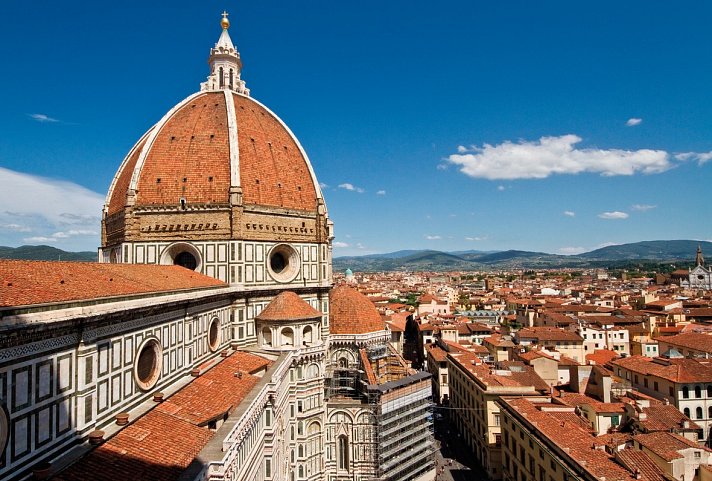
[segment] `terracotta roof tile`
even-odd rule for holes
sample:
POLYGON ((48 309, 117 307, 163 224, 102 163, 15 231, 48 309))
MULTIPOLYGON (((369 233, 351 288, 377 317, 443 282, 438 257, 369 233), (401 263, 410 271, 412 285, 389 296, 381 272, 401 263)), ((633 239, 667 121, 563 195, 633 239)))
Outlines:
POLYGON ((259 321, 291 321, 321 318, 322 313, 315 309, 298 295, 291 291, 283 291, 273 299, 255 319, 259 321))
POLYGON ((368 298, 354 289, 345 285, 340 285, 332 289, 329 296, 330 302, 330 332, 333 334, 361 334, 385 330, 385 324, 375 307, 368 298))
POLYGON ((0 259, 0 307, 12 307, 116 297, 214 287, 227 287, 223 282, 179 266, 112 264, 72 262, 9 260, 0 259))
POLYGON ((680 334, 669 336, 659 339, 659 341, 675 346, 704 352, 712 354, 712 334, 706 333, 685 332, 680 334))
POLYGON ((176 480, 213 436, 214 432, 198 425, 209 419, 209 415, 222 413, 238 404, 258 381, 257 377, 247 374, 270 364, 266 359, 244 352, 237 352, 224 359, 215 367, 193 381, 180 391, 119 432, 54 478, 59 481, 83 481, 89 479, 100 481, 133 480, 170 481, 176 480), (227 390, 213 399, 219 387, 227 390), (238 378, 234 373, 238 370, 247 372, 238 378), (201 401, 206 407, 200 406, 201 401))
POLYGON ((644 356, 637 355, 613 360, 609 363, 615 367, 620 367, 639 374, 657 376, 657 377, 679 383, 690 382, 712 382, 712 365, 692 359, 672 359, 658 358, 652 359, 644 356))

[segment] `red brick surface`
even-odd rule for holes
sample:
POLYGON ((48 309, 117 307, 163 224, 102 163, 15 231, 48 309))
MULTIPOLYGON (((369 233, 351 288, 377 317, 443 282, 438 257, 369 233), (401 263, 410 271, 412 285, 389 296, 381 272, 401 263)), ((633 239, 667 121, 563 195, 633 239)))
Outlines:
POLYGON ((316 207, 316 191, 307 164, 294 140, 275 117, 262 107, 247 97, 234 94, 238 133, 238 139, 240 159, 240 174, 244 203, 315 211, 316 207))
POLYGON ((169 205, 176 206, 180 204, 180 198, 184 197, 189 204, 196 203, 204 204, 225 203, 229 202, 230 172, 230 161, 229 138, 227 124, 227 110, 223 92, 209 92, 198 96, 175 113, 166 123, 156 137, 145 160, 137 186, 137 205, 169 205))
POLYGON ((151 293, 177 291, 189 289, 226 286, 223 282, 190 270, 177 266, 139 265, 17 260, 0 259, 0 307, 21 306, 60 302, 73 301, 151 293))

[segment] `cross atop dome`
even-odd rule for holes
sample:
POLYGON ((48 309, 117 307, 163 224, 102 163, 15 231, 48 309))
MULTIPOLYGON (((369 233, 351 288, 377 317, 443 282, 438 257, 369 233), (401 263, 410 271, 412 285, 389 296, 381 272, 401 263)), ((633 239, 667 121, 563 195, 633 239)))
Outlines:
POLYGON ((201 91, 225 90, 229 90, 249 96, 249 91, 241 77, 242 64, 239 53, 233 44, 228 32, 230 25, 227 12, 223 10, 221 22, 222 32, 214 48, 211 48, 209 61, 211 72, 206 82, 201 83, 201 91))

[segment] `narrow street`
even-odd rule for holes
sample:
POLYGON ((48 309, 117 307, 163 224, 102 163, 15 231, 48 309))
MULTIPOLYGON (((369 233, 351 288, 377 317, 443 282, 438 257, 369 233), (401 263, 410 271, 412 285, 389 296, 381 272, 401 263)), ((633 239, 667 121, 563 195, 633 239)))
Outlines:
POLYGON ((439 415, 436 407, 435 412, 434 426, 436 443, 440 448, 436 452, 436 481, 485 481, 488 479, 485 472, 477 464, 473 453, 464 448, 464 443, 459 442, 459 438, 455 430, 451 428, 446 416, 439 415))

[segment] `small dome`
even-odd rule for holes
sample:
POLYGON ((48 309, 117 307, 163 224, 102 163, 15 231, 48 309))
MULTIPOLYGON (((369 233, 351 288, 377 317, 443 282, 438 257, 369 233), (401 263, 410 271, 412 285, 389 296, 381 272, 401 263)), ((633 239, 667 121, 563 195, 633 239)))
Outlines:
POLYGON ((353 276, 353 273, 351 269, 349 268, 347 268, 345 272, 345 275, 348 276, 353 276))
POLYGON ((385 324, 372 302, 364 295, 350 287, 344 285, 333 288, 330 294, 330 332, 333 334, 363 334, 373 332, 381 331, 386 329, 385 324))
POLYGON ((315 309, 294 292, 290 291, 284 291, 275 297, 255 319, 259 321, 286 322, 320 319, 323 313, 315 309))

